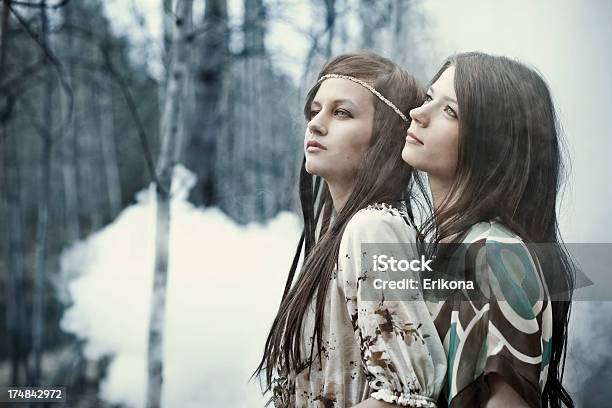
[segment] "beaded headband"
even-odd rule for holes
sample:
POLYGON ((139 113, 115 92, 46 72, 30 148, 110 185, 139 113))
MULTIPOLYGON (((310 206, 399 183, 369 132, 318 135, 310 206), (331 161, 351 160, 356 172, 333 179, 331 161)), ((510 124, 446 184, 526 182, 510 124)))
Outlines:
POLYGON ((386 98, 379 92, 370 85, 363 81, 357 78, 348 75, 336 74, 331 73, 321 76, 317 82, 319 83, 326 79, 331 78, 337 78, 346 79, 352 81, 361 85, 370 91, 376 96, 383 102, 391 108, 401 117, 403 121, 408 122, 410 121, 407 118, 393 103, 386 98))

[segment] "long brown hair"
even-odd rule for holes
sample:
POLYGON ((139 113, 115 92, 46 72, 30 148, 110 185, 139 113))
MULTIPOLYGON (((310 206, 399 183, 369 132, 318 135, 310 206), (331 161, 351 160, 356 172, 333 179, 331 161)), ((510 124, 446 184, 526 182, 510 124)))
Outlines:
POLYGON ((538 256, 550 293, 568 295, 561 301, 553 301, 552 353, 546 384, 542 394, 543 407, 561 407, 561 403, 573 408, 572 399, 562 385, 572 291, 574 284, 574 266, 561 240, 558 227, 556 207, 564 169, 562 157, 563 145, 552 99, 547 84, 537 72, 521 63, 505 57, 472 52, 452 56, 444 63, 431 82, 435 82, 450 65, 455 67, 454 85, 460 110, 459 121, 459 150, 457 167, 453 184, 443 201, 421 228, 421 236, 433 236, 432 244, 428 246, 430 253, 435 252, 439 242, 448 239, 456 241, 478 222, 498 219, 528 243, 545 243, 546 253, 538 256))
MULTIPOLYGON (((322 324, 326 294, 337 260, 341 238, 347 223, 356 212, 376 202, 392 202, 408 198, 411 186, 414 182, 412 168, 402 161, 401 154, 409 124, 379 99, 373 96, 374 112, 372 135, 369 147, 360 163, 356 174, 354 187, 346 203, 332 220, 332 201, 325 181, 308 173, 305 168, 305 158, 302 163, 299 184, 299 191, 304 227, 289 274, 282 300, 266 341, 262 360, 253 375, 261 375, 265 370, 266 392, 271 388, 275 371, 286 373, 293 371, 298 372, 306 367, 300 363, 305 356, 299 342, 303 338, 302 324, 308 305, 316 296, 315 319, 313 346, 316 338, 317 350, 320 358, 322 335, 322 324), (305 258, 295 284, 291 286, 301 253, 305 258)), ((422 102, 425 94, 414 78, 391 61, 373 53, 354 53, 337 56, 325 64, 318 77, 331 73, 353 76, 368 83, 393 103, 405 114, 422 102)), ((304 107, 305 119, 309 121, 311 104, 321 84, 317 83, 308 93, 304 107)), ((314 355, 311 347, 309 359, 314 355)))

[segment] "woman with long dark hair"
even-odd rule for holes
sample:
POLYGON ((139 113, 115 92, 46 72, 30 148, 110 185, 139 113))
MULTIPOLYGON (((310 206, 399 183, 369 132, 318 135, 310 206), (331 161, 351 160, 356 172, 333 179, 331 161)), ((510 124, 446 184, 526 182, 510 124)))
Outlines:
POLYGON ((393 406, 434 407, 445 376, 446 359, 431 316, 423 299, 407 302, 371 301, 364 298, 362 288, 366 277, 361 270, 361 243, 416 243, 416 233, 407 203, 413 182, 412 168, 403 162, 400 154, 409 122, 406 112, 418 105, 424 96, 415 79, 389 60, 371 53, 341 55, 328 62, 319 73, 318 80, 307 96, 304 112, 307 123, 304 144, 305 155, 301 171, 299 186, 304 228, 287 281, 283 297, 266 342, 263 358, 255 374, 262 374, 276 407, 376 407, 393 406), (294 284, 293 279, 301 253, 303 264, 294 284))
POLYGON ((464 292, 454 293, 433 307, 436 327, 447 351, 448 367, 446 384, 441 397, 441 406, 460 407, 500 407, 511 406, 548 407, 573 406, 572 400, 562 385, 562 381, 573 280, 573 266, 565 251, 558 232, 556 205, 562 171, 561 142, 554 107, 548 87, 539 74, 522 63, 503 57, 473 52, 451 56, 433 78, 422 106, 409 111, 412 119, 402 154, 404 161, 427 174, 433 201, 434 215, 422 225, 420 238, 429 252, 438 256, 449 248, 449 243, 460 243, 465 257, 458 276, 473 277, 479 285, 481 296, 472 297, 464 292))

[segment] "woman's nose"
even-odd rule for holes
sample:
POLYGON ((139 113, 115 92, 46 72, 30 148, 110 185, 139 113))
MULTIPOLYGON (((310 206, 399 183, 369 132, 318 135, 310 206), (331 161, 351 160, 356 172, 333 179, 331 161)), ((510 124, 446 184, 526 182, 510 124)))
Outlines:
POLYGON ((413 121, 415 121, 418 125, 422 127, 426 127, 428 124, 428 116, 426 111, 426 107, 424 105, 410 110, 409 114, 413 121))
POLYGON ((312 134, 322 136, 326 135, 327 131, 326 127, 324 125, 320 119, 317 119, 317 115, 307 124, 307 128, 310 134, 312 134))

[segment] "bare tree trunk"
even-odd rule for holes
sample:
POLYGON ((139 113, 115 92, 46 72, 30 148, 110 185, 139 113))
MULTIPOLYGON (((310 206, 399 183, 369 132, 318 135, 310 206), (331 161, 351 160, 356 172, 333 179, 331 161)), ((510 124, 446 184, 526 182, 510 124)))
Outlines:
POLYGON ((174 25, 174 21, 172 7, 173 0, 162 0, 162 15, 163 37, 163 63, 166 70, 166 74, 164 82, 164 86, 167 82, 168 74, 170 70, 171 56, 172 32, 174 25))
MULTIPOLYGON (((100 140, 103 136, 102 131, 102 126, 100 89, 97 81, 93 80, 89 83, 85 83, 84 94, 88 101, 88 109, 84 109, 91 122, 83 121, 81 124, 81 135, 80 140, 84 155, 81 159, 81 167, 82 176, 85 182, 84 199, 81 205, 85 206, 89 223, 88 227, 90 232, 98 230, 104 224, 105 200, 107 196, 103 193, 106 185, 105 172, 100 170, 103 166, 101 154, 101 149, 100 140)), ((89 51, 93 54, 91 58, 96 58, 97 51, 91 47, 89 51)))
MULTIPOLYGON (((74 144, 77 184, 77 211, 80 217, 81 235, 86 235, 99 229, 104 223, 104 212, 106 201, 105 188, 105 173, 100 171, 103 167, 100 142, 101 135, 100 98, 97 78, 86 77, 82 72, 73 70, 75 86, 74 91, 74 107, 72 128, 74 144)), ((90 42, 85 42, 77 37, 72 51, 79 56, 92 60, 100 59, 98 46, 90 42)))
POLYGON ((114 145, 112 103, 112 96, 109 96, 111 91, 108 76, 100 75, 90 84, 90 92, 95 99, 91 102, 93 126, 95 137, 92 138, 95 143, 91 143, 91 160, 96 159, 92 167, 101 169, 101 171, 90 174, 94 177, 91 181, 97 192, 94 208, 99 215, 100 223, 104 223, 103 219, 112 219, 121 210, 121 202, 120 183, 114 145))
MULTIPOLYGON (((4 191, 1 193, 5 202, 6 229, 8 240, 6 247, 8 254, 8 281, 6 289, 7 303, 6 307, 7 325, 11 372, 11 385, 16 386, 27 383, 28 351, 26 347, 28 336, 24 279, 25 273, 25 260, 24 227, 21 195, 22 191, 17 142, 14 138, 9 141, 8 118, 0 123, 0 158, 4 159, 4 166, 0 166, 0 171, 4 171, 3 180, 4 191)), ((0 36, 0 78, 3 78, 6 66, 6 60, 9 38, 9 0, 3 0, 2 4, 0 36)))
POLYGON ((162 102, 165 98, 165 94, 167 87, 167 83, 169 77, 171 58, 172 32, 175 18, 173 10, 173 0, 161 0, 162 4, 162 32, 163 50, 162 61, 164 68, 164 75, 158 87, 158 100, 162 102))
POLYGON ((218 158, 217 141, 221 132, 223 122, 226 115, 220 102, 229 62, 229 44, 230 40, 228 22, 227 0, 206 0, 206 5, 202 29, 203 33, 198 36, 196 43, 197 54, 194 58, 193 75, 194 106, 187 131, 189 139, 185 157, 186 166, 196 173, 198 179, 197 184, 191 192, 191 200, 196 204, 207 206, 219 205, 219 178, 216 171, 218 158))
POLYGON ((265 54, 266 10, 262 0, 244 0, 245 15, 243 28, 245 40, 244 48, 245 62, 244 82, 247 111, 247 116, 242 120, 246 120, 247 127, 245 134, 249 132, 250 136, 244 141, 250 145, 245 146, 249 152, 245 154, 245 158, 251 163, 250 167, 253 169, 252 176, 254 180, 253 184, 249 183, 243 191, 250 191, 249 202, 246 208, 247 212, 242 222, 254 220, 260 221, 264 219, 265 207, 264 195, 265 191, 265 171, 262 157, 264 138, 270 136, 264 134, 261 121, 263 118, 258 114, 261 107, 260 95, 258 91, 257 84, 266 78, 262 74, 262 66, 265 54), (252 78, 261 78, 257 81, 253 81, 252 78))
POLYGON ((244 0, 244 24, 243 28, 244 36, 244 48, 243 52, 247 56, 262 54, 265 50, 266 17, 266 9, 263 0, 244 0))
POLYGON ((168 248, 170 229, 170 191, 173 166, 178 162, 181 150, 180 131, 184 111, 183 100, 188 72, 189 47, 192 40, 189 34, 192 28, 192 12, 193 0, 183 0, 178 2, 173 35, 172 55, 162 114, 160 131, 161 139, 161 149, 157 169, 157 175, 159 182, 157 186, 156 229, 156 243, 155 266, 148 340, 146 408, 161 408, 161 396, 163 381, 163 345, 167 278, 168 272, 168 248))
MULTIPOLYGON (((5 288, 6 306, 5 305, 6 315, 7 343, 11 370, 10 375, 10 385, 19 386, 19 367, 21 355, 19 345, 19 321, 26 318, 22 314, 20 319, 17 297, 23 271, 23 263, 22 230, 20 206, 18 200, 20 189, 18 177, 18 163, 13 153, 8 151, 8 141, 6 129, 6 121, 2 120, 0 124, 0 156, 3 160, 4 164, 0 170, 0 181, 2 188, 0 192, 3 204, 2 208, 4 219, 6 223, 6 243, 4 247, 6 251, 8 278, 5 288)), ((9 15, 8 0, 4 0, 1 5, 0 30, 0 78, 3 78, 6 61, 8 42, 8 29, 9 15)))
POLYGON ((100 79, 102 83, 100 91, 101 103, 101 138, 102 158, 103 158, 109 208, 111 220, 121 211, 122 198, 121 200, 121 189, 119 173, 116 155, 114 131, 112 89, 108 76, 104 76, 100 79))
MULTIPOLYGON (((64 196, 64 217, 66 240, 69 243, 77 241, 80 237, 80 225, 78 203, 78 186, 76 170, 77 169, 76 154, 76 139, 77 133, 75 116, 76 104, 74 104, 72 115, 70 117, 70 122, 65 130, 61 144, 62 162, 61 164, 64 196)), ((71 86, 76 96, 77 81, 75 77, 75 71, 74 62, 69 62, 67 67, 68 77, 71 82, 71 86)), ((74 50, 74 41, 72 35, 68 35, 67 42, 67 48, 72 56, 76 56, 74 50)), ((73 20, 71 7, 64 7, 66 24, 72 24, 73 20)))
POLYGON ((335 34, 336 12, 335 4, 335 0, 325 0, 326 14, 327 43, 326 46, 326 59, 330 58, 332 54, 332 49, 333 41, 335 34))
MULTIPOLYGON (((4 70, 6 62, 6 58, 8 42, 8 37, 9 29, 8 31, 9 15, 9 0, 2 0, 2 3, 0 3, 0 35, 0 83, 4 76, 4 70)), ((4 147, 4 129, 5 121, 0 121, 0 147, 4 147)), ((1 167, 0 171, 2 171, 1 167)))
MULTIPOLYGON (((16 147, 16 142, 5 138, 4 160, 5 173, 4 188, 6 229, 8 236, 7 250, 8 268, 8 283, 6 289, 7 305, 6 303, 8 341, 11 366, 11 384, 17 386, 22 381, 19 373, 21 365, 26 363, 24 346, 25 348, 26 318, 24 300, 24 275, 25 271, 23 229, 20 177, 18 154, 16 147)), ((0 139, 7 128, 3 124, 0 128, 0 139)))
MULTIPOLYGON (((38 181, 39 185, 38 192, 38 209, 35 258, 35 269, 32 320, 32 340, 33 360, 31 370, 31 377, 32 385, 39 385, 41 380, 41 363, 43 350, 44 324, 45 284, 48 243, 49 206, 51 162, 51 134, 52 124, 51 101, 53 89, 53 80, 50 69, 46 73, 44 93, 42 101, 42 107, 44 127, 41 131, 42 145, 42 156, 39 170, 38 181)), ((41 41, 48 44, 48 22, 45 0, 40 3, 41 29, 41 41)))

